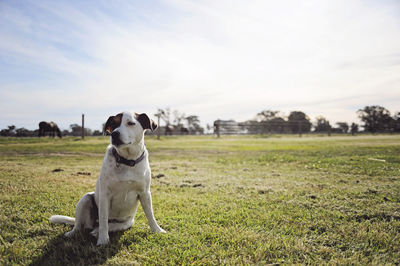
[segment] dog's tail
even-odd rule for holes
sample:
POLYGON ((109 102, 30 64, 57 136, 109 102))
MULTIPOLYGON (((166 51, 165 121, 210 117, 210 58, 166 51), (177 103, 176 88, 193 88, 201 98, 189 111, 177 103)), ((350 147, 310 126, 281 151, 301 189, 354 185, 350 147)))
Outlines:
POLYGON ((50 222, 60 224, 65 224, 74 225, 75 223, 75 218, 66 216, 58 215, 54 215, 49 218, 49 220, 50 222))

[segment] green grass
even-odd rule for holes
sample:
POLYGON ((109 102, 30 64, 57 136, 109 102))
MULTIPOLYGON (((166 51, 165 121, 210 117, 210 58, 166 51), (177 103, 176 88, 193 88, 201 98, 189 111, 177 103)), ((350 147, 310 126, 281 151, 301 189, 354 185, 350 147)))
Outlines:
POLYGON ((110 234, 111 244, 105 247, 96 247, 96 240, 87 234, 78 235, 73 239, 64 239, 63 233, 70 230, 69 226, 50 224, 47 219, 54 214, 74 215, 75 205, 85 192, 93 191, 108 141, 107 137, 89 138, 83 141, 77 138, 52 139, 42 138, 0 138, 0 264, 64 265, 69 264, 236 264, 300 263, 369 264, 398 264, 400 260, 400 136, 394 135, 381 136, 287 137, 231 136, 218 139, 210 136, 195 137, 191 136, 163 138, 159 141, 152 137, 146 137, 153 177, 152 184, 153 205, 158 223, 169 232, 161 235, 151 233, 142 210, 138 211, 134 226, 125 232, 110 234))

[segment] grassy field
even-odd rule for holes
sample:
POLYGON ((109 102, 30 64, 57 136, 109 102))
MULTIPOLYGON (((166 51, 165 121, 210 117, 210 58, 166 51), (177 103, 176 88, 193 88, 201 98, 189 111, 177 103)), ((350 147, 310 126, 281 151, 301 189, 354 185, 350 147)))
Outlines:
POLYGON ((140 207, 133 227, 127 231, 110 235, 111 245, 97 248, 95 239, 86 233, 69 240, 63 237, 69 226, 50 224, 47 219, 53 214, 74 215, 75 205, 84 193, 94 190, 108 139, 104 137, 85 139, 65 138, 61 140, 0 138, 0 264, 64 265, 69 264, 247 264, 291 263, 386 264, 398 264, 400 260, 400 136, 282 137, 273 138, 242 136, 215 138, 211 136, 193 137, 168 137, 159 141, 151 137, 147 138, 153 177, 152 182, 153 204, 157 221, 169 233, 160 235, 151 233, 143 212, 140 207))

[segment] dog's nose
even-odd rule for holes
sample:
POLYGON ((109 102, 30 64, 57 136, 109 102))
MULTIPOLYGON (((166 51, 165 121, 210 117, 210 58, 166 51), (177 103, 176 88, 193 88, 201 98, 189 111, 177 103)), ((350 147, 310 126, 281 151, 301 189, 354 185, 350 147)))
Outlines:
POLYGON ((116 131, 114 131, 113 133, 112 131, 111 138, 111 143, 116 146, 118 146, 122 144, 123 144, 120 139, 120 132, 116 131))
POLYGON ((111 137, 114 139, 118 138, 120 134, 118 131, 114 131, 113 133, 112 131, 111 137))

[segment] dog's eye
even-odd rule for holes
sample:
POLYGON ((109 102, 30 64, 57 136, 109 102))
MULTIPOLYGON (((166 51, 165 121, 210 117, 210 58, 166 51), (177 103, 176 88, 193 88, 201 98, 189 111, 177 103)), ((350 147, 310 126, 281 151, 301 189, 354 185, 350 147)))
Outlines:
POLYGON ((131 126, 135 125, 135 123, 130 121, 126 124, 129 126, 131 126))

